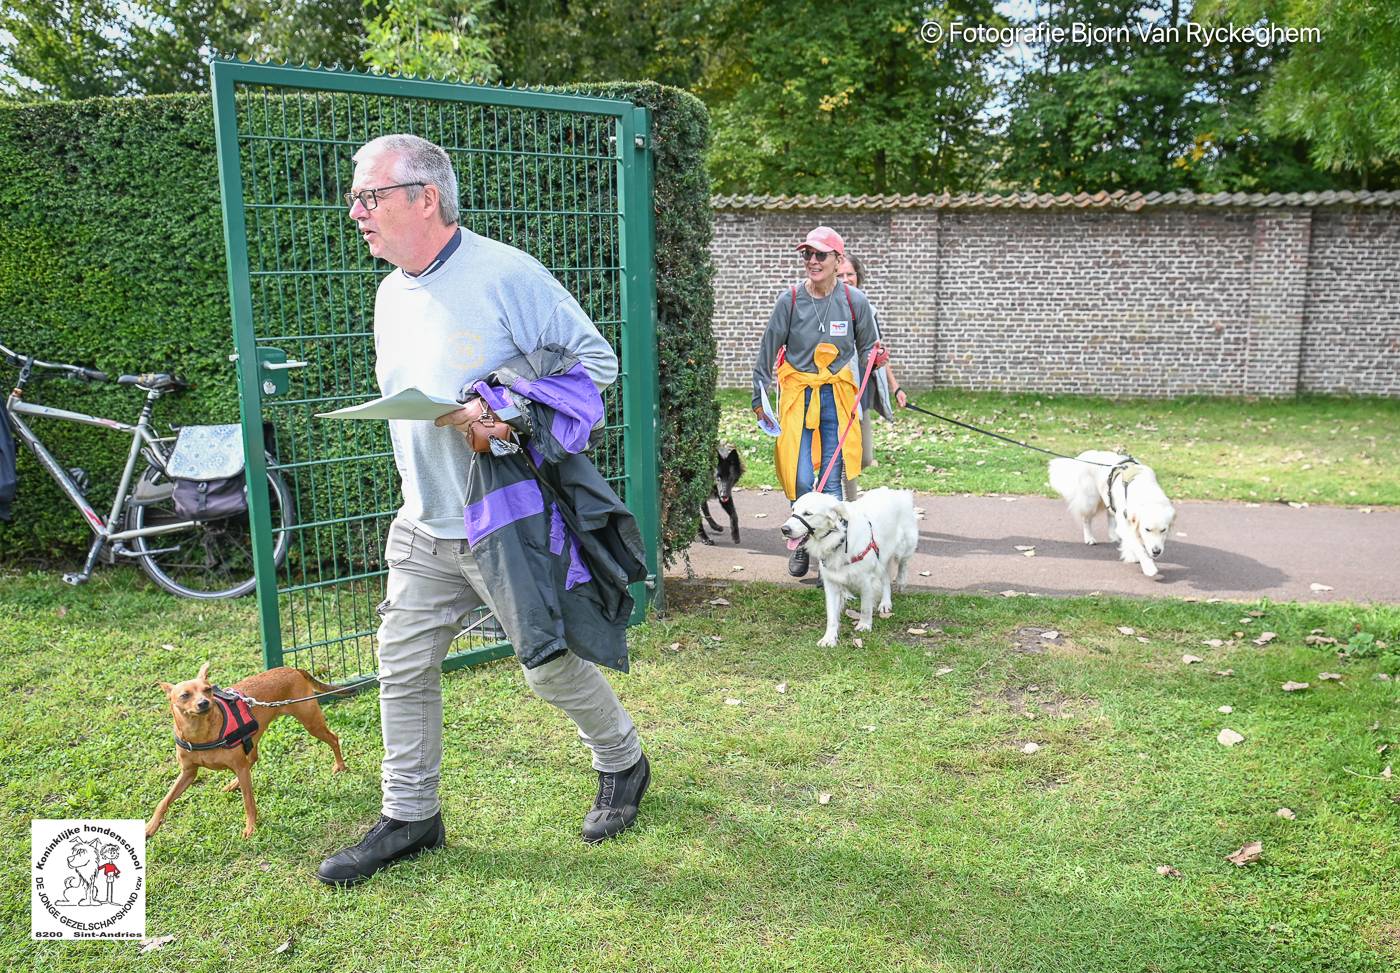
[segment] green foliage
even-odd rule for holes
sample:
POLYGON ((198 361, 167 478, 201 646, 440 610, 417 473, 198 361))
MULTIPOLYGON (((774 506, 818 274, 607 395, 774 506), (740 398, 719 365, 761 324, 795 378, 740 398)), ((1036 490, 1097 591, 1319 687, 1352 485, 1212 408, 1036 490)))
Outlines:
MULTIPOLYGON (((98 367, 110 373, 164 369, 188 374, 196 388, 158 404, 158 422, 237 421, 225 263, 211 109, 206 97, 167 96, 0 108, 0 235, 11 243, 0 250, 0 341, 23 353, 98 367)), ((692 96, 653 84, 591 86, 585 93, 630 99, 652 109, 656 161, 658 298, 660 314, 662 512, 664 556, 683 550, 695 533, 699 501, 709 491, 716 424, 714 343, 710 328, 709 187, 701 161, 707 138, 705 109, 692 96)), ((9 557, 72 554, 84 537, 76 513, 27 454, 22 454, 15 522, 0 527, 9 557)), ((93 477, 93 496, 111 497, 128 440, 96 428, 35 420, 36 429, 66 465, 82 465, 93 477)), ((59 380, 38 385, 28 398, 127 420, 134 419, 140 399, 127 388, 72 386, 59 380)), ((337 333, 373 302, 346 307, 345 292, 333 290, 307 307, 290 303, 303 334, 337 333)), ((285 223, 281 245, 301 258, 317 259, 306 234, 323 232, 309 219, 285 223)), ((527 246, 533 238, 531 218, 509 225, 527 246)), ((486 176, 463 180, 464 193, 490 192, 486 176)), ((508 229, 503 216, 486 214, 479 230, 508 229)), ((519 125, 500 129, 518 139, 528 130, 519 125)), ((553 137, 573 137, 561 127, 553 137)), ((472 196, 473 207, 489 205, 472 196)))
POLYGON ((492 82, 499 78, 499 70, 495 64, 489 28, 483 17, 490 0, 386 0, 382 12, 366 22, 365 59, 368 65, 380 71, 465 82, 471 81, 492 82))
POLYGON ((1034 22, 1067 28, 1074 23, 1107 28, 1134 27, 1129 39, 1098 43, 1045 43, 1039 47, 1040 66, 1022 73, 1012 85, 1001 172, 1008 185, 1042 192, 1153 191, 1302 191, 1335 187, 1337 181, 1311 164, 1306 146, 1294 138, 1265 135, 1258 113, 1259 90, 1275 64, 1273 49, 1244 43, 1188 44, 1177 0, 1073 0, 1034 22), (1171 27, 1178 27, 1180 40, 1168 39, 1171 27), (1139 28, 1158 32, 1143 40, 1139 28))
POLYGON ((268 60, 357 67, 362 66, 362 6, 374 13, 378 0, 73 0, 0 0, 0 94, 11 98, 76 99, 99 96, 189 92, 207 87, 207 57, 212 53, 268 60))
POLYGON ((1400 187, 1400 5, 1384 0, 1203 0, 1196 9, 1200 19, 1215 23, 1233 21, 1237 24, 1266 20, 1275 26, 1317 27, 1322 40, 1294 43, 1271 76, 1263 96, 1262 117, 1269 130, 1283 137, 1306 141, 1321 166, 1350 175, 1368 188, 1400 187))
MULTIPOLYGON (((699 90, 714 112, 714 145, 709 161, 718 191, 748 193, 900 193, 978 189, 987 175, 986 123, 981 114, 994 90, 985 72, 993 53, 990 45, 957 44, 929 45, 918 35, 927 5, 900 0, 838 5, 804 0, 787 4, 728 3, 720 6, 710 64, 699 90)), ((940 20, 995 21, 992 0, 958 0, 939 9, 940 20)))

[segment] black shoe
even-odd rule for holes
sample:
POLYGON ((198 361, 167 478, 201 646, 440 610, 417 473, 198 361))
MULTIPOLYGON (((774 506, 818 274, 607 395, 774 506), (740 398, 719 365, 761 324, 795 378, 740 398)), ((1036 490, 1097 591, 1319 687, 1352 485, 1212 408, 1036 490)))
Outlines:
POLYGON ((596 843, 618 835, 635 821, 640 802, 649 784, 650 774, 648 759, 644 755, 628 770, 615 773, 599 772, 599 787, 593 806, 584 819, 582 836, 585 843, 596 843))
POLYGON ((425 851, 442 847, 445 842, 445 830, 440 812, 423 821, 403 822, 382 816, 360 843, 340 851, 323 861, 316 876, 324 883, 340 886, 354 885, 367 879, 380 870, 425 851))
POLYGON ((809 554, 804 544, 791 552, 788 563, 788 570, 791 576, 798 578, 804 577, 808 573, 809 567, 809 554))

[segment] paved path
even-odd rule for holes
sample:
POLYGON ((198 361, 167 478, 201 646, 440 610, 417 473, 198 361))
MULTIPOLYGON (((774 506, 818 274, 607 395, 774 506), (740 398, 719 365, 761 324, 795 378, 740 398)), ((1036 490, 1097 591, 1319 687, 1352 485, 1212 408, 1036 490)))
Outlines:
MULTIPOLYGON (((1095 525, 1101 543, 1087 547, 1061 501, 1038 497, 919 496, 914 503, 926 513, 920 523, 920 544, 908 577, 912 587, 949 592, 1000 592, 1008 590, 1067 596, 1097 592, 1135 596, 1400 603, 1400 508, 1291 507, 1284 504, 1182 502, 1156 580, 1144 577, 1137 566, 1119 563, 1116 545, 1106 544, 1102 516, 1095 525), (1034 544, 1035 556, 1027 557, 1015 548, 1034 544), (1314 591, 1312 584, 1328 585, 1332 590, 1314 591)), ((795 583, 786 572, 787 552, 777 528, 786 519, 788 504, 779 491, 738 490, 734 496, 740 519, 741 543, 735 546, 726 533, 712 547, 696 543, 689 550, 691 566, 699 577, 795 583)), ((685 561, 679 559, 667 575, 685 577, 685 561)), ((713 500, 710 508, 726 528, 727 519, 713 500)), ((810 574, 801 584, 818 584, 810 574)))

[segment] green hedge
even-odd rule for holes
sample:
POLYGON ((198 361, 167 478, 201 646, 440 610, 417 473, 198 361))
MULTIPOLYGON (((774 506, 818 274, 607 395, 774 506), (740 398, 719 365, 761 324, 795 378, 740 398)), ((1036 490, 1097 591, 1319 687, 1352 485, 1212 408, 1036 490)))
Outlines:
MULTIPOLYGON (((206 96, 160 96, 0 108, 0 261, 0 341, 21 352, 100 368, 110 373, 157 368, 180 372, 195 381, 193 390, 158 404, 158 423, 237 421, 238 409, 233 369, 227 359, 231 338, 211 104, 206 96)), ((709 133, 704 105, 684 92, 649 83, 618 83, 561 89, 630 100, 651 109, 656 163, 657 258, 661 408, 662 553, 669 562, 694 538, 700 503, 710 490, 717 423, 715 345, 712 333, 709 185, 703 162, 709 133)), ((73 555, 89 543, 76 513, 27 453, 20 457, 20 490, 13 523, 0 525, 6 560, 73 555)), ((35 420, 35 426, 63 463, 85 467, 104 506, 114 489, 129 439, 99 429, 35 420)), ((133 420, 141 400, 132 390, 51 380, 32 387, 31 400, 133 420)))

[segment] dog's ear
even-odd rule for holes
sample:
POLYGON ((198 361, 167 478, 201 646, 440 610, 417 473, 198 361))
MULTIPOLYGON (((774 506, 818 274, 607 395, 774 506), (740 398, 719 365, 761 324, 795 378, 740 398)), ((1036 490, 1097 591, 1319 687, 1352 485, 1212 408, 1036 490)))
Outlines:
POLYGON ((164 693, 169 698, 175 687, 171 684, 167 682, 162 682, 158 681, 156 684, 164 693))
POLYGON ((197 674, 197 679, 201 681, 208 681, 208 672, 210 667, 210 663, 207 660, 201 667, 197 674))
POLYGON ((1132 527, 1136 529, 1139 525, 1139 521, 1137 516, 1132 513, 1127 514, 1127 518, 1132 527))
POLYGON ((849 509, 845 502, 838 502, 832 509, 834 516, 844 521, 849 519, 849 509))

